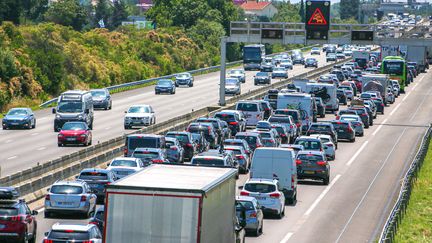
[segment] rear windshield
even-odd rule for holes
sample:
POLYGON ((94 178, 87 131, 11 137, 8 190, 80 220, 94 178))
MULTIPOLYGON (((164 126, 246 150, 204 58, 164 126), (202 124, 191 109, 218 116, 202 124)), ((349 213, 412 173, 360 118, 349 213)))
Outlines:
POLYGON ((310 130, 321 131, 328 131, 332 129, 327 125, 319 125, 313 124, 312 126, 311 124, 310 130))
POLYGON ((166 141, 166 145, 169 146, 173 146, 176 144, 172 141, 166 141))
POLYGON ((137 167, 137 165, 135 161, 127 160, 115 160, 109 165, 112 166, 120 166, 133 167, 137 167))
POLYGON ((309 161, 313 162, 323 160, 323 159, 321 155, 307 154, 299 154, 297 157, 297 159, 304 161, 309 161))
POLYGON ((103 172, 99 172, 95 171, 93 172, 83 172, 79 175, 79 179, 88 180, 107 180, 108 178, 108 177, 107 173, 103 172))
POLYGON ((250 136, 236 135, 236 139, 243 139, 249 144, 256 144, 257 140, 258 139, 254 136, 250 136))
POLYGON ((214 117, 219 118, 221 120, 229 122, 231 121, 235 121, 235 117, 234 114, 224 114, 218 113, 217 115, 216 113, 214 117))
POLYGON ((128 141, 128 148, 131 150, 133 150, 137 148, 159 148, 158 145, 158 139, 154 138, 146 137, 130 137, 128 141))
POLYGON ((261 137, 264 138, 272 138, 271 134, 266 132, 260 132, 261 137))
POLYGON ((273 129, 274 129, 280 134, 285 134, 285 132, 283 128, 281 127, 273 127, 273 129))
POLYGON ((264 146, 269 147, 276 145, 274 141, 275 140, 267 139, 263 139, 262 141, 264 145, 264 146))
POLYGON ((190 126, 188 129, 189 132, 194 133, 198 133, 202 132, 206 135, 209 135, 209 131, 208 127, 200 126, 190 126))
POLYGON ((235 154, 233 155, 242 155, 242 154, 241 150, 229 148, 225 148, 226 151, 231 151, 235 154))
POLYGON ((347 114, 356 114, 358 113, 352 110, 351 111, 343 110, 342 110, 340 111, 339 112, 340 115, 347 114))
POLYGON ((83 188, 79 186, 65 185, 53 185, 50 190, 51 193, 58 194, 79 194, 83 193, 83 188))
POLYGON ((303 145, 304 149, 307 150, 318 150, 322 147, 321 146, 320 142, 312 140, 297 140, 294 144, 303 145))
POLYGON ((290 121, 288 117, 276 117, 272 116, 274 117, 270 117, 268 121, 272 123, 290 123, 290 121))
POLYGON ((363 114, 367 112, 363 109, 355 109, 354 111, 358 114, 363 114))
POLYGON ((278 96, 277 94, 268 94, 267 98, 268 96, 268 99, 272 99, 276 100, 278 96))
POLYGON ((224 161, 223 159, 207 158, 194 158, 191 163, 191 164, 202 165, 220 166, 224 166, 224 161))
POLYGON ((347 123, 333 123, 334 128, 337 129, 344 129, 348 128, 349 124, 347 123))
POLYGON ((168 134, 165 136, 175 138, 181 143, 188 143, 189 141, 188 135, 184 134, 168 134))
POLYGON ((155 152, 145 151, 144 152, 140 151, 136 151, 133 153, 133 157, 137 158, 152 159, 157 158, 159 157, 159 153, 155 152))
POLYGON ((8 216, 13 216, 18 214, 18 209, 14 208, 0 208, 0 215, 1 217, 8 216))
POLYGON ((242 205, 245 210, 254 210, 254 206, 252 202, 248 201, 236 201, 236 210, 240 210, 241 212, 242 208, 242 206, 241 208, 242 205))
POLYGON ((243 147, 244 146, 243 143, 239 142, 231 142, 233 141, 228 142, 224 141, 223 145, 229 145, 242 146, 243 147))
POLYGON ((251 183, 247 183, 244 187, 245 190, 252 192, 267 193, 274 192, 276 189, 275 185, 265 184, 251 183))
POLYGON ((55 239, 61 240, 65 240, 63 241, 70 240, 78 240, 80 241, 87 240, 91 239, 88 237, 90 237, 88 232, 74 232, 56 231, 51 231, 48 237, 48 239, 57 240, 55 239))
POLYGON ((236 109, 239 110, 243 111, 254 112, 258 111, 258 105, 254 103, 238 103, 236 109))

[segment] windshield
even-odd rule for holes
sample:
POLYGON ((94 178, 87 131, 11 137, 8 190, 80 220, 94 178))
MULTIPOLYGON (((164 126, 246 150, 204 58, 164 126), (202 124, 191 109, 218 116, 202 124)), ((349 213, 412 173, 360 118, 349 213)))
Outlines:
POLYGON ((383 64, 383 69, 385 74, 395 75, 399 75, 398 76, 403 74, 404 62, 402 61, 384 61, 383 64))
POLYGON ((85 130, 86 128, 85 123, 77 122, 68 122, 63 125, 62 130, 75 130, 73 131, 81 130, 85 130))
POLYGON ((307 58, 306 61, 307 62, 315 62, 315 59, 311 58, 307 58))
POLYGON ((120 166, 133 167, 137 167, 137 163, 135 161, 127 160, 115 160, 109 165, 112 166, 120 166))
POLYGON ((83 103, 81 102, 60 102, 58 105, 58 109, 57 107, 58 112, 65 113, 79 113, 83 111, 83 103))
POLYGON ((275 117, 273 116, 271 117, 267 120, 271 123, 290 123, 289 117, 275 117))
POLYGON ((218 113, 213 117, 218 118, 221 120, 229 122, 231 121, 235 121, 235 117, 234 114, 218 113))
POLYGON ((303 146, 305 150, 319 150, 321 149, 321 145, 320 142, 313 140, 296 140, 295 144, 302 145, 304 145, 303 146))
POLYGON ((261 76, 265 77, 269 75, 268 74, 264 72, 259 72, 255 75, 257 76, 261 76))
POLYGON ((200 165, 220 166, 224 166, 224 161, 223 159, 211 158, 193 158, 191 164, 200 165))
POLYGON ((262 61, 262 57, 261 48, 257 47, 244 47, 243 50, 243 60, 246 62, 254 62, 261 63, 262 61))
POLYGON ((252 202, 248 201, 238 201, 240 200, 236 201, 236 209, 237 211, 241 211, 242 210, 242 206, 241 208, 242 205, 245 210, 254 210, 254 206, 252 202))
POLYGON ((237 85, 238 84, 238 80, 236 79, 226 79, 226 85, 237 85))
POLYGON ((50 190, 51 193, 56 194, 79 194, 83 193, 83 189, 81 186, 65 185, 53 185, 50 190))
POLYGON ((128 111, 128 113, 150 113, 150 111, 149 107, 143 106, 137 106, 133 107, 130 107, 128 111))
POLYGON ((274 192, 276 189, 275 185, 267 184, 250 183, 246 183, 248 184, 245 184, 244 189, 251 192, 267 193, 274 192))
POLYGON ((128 140, 128 146, 130 150, 133 150, 137 148, 158 148, 158 140, 157 138, 149 137, 130 137, 128 140))
POLYGON ((70 232, 62 231, 51 231, 47 239, 54 240, 58 239, 64 241, 62 240, 81 241, 87 240, 91 239, 88 237, 90 237, 88 232, 82 232, 74 231, 70 232))
POLYGON ((83 172, 79 175, 79 179, 86 180, 108 180, 108 176, 107 173, 94 171, 90 171, 92 172, 83 172))
POLYGON ((91 91, 92 98, 93 97, 106 97, 106 95, 105 91, 99 90, 101 91, 91 91))
POLYGON ((171 86, 172 82, 167 80, 162 80, 164 81, 159 81, 157 85, 160 86, 171 86))
POLYGON ((254 112, 258 111, 258 105, 254 103, 238 103, 236 109, 239 110, 243 111, 254 112))
POLYGON ((181 79, 189 78, 189 75, 187 74, 180 74, 175 77, 181 79))
POLYGON ((10 110, 7 114, 7 115, 16 116, 26 116, 27 114, 27 110, 23 109, 14 109, 10 110))
POLYGON ((249 144, 256 144, 257 142, 256 140, 258 139, 254 136, 250 136, 236 135, 236 137, 234 138, 239 139, 243 139, 249 144))

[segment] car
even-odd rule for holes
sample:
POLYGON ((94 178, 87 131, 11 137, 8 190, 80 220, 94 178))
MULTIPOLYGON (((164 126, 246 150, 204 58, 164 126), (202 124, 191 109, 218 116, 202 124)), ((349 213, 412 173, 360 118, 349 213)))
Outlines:
POLYGON ((390 80, 391 84, 392 82, 393 90, 394 92, 396 97, 398 97, 400 93, 400 86, 398 81, 396 80, 390 80))
POLYGON ((395 101, 395 97, 394 93, 391 88, 392 87, 389 87, 387 93, 387 95, 386 100, 391 104, 393 104, 395 101))
POLYGON ((239 166, 239 165, 236 158, 234 153, 233 152, 228 150, 220 152, 219 150, 209 150, 209 151, 201 153, 197 155, 192 158, 191 163, 193 165, 199 166, 216 167, 222 167, 233 168, 237 170, 237 174, 236 177, 238 180, 239 166))
POLYGON ((316 123, 312 123, 309 128, 306 134, 306 135, 317 134, 323 134, 330 135, 335 143, 337 149, 338 142, 337 144, 337 133, 334 128, 332 123, 328 122, 318 122, 316 123))
POLYGON ((302 145, 304 148, 304 150, 318 151, 322 152, 324 151, 324 147, 323 144, 320 139, 308 136, 300 136, 295 140, 294 144, 298 145, 302 145))
POLYGON ((295 53, 292 56, 292 60, 293 64, 304 64, 305 61, 303 56, 301 52, 296 53, 292 52, 295 53))
POLYGON ((241 93, 241 87, 240 82, 238 78, 226 78, 225 81, 225 93, 227 94, 240 95, 241 93))
POLYGON ((278 131, 276 131, 272 129, 268 130, 257 129, 255 130, 250 131, 253 132, 260 134, 261 137, 264 145, 264 139, 270 140, 266 142, 269 143, 274 144, 274 146, 272 145, 269 146, 272 147, 278 147, 280 143, 280 138, 275 136, 279 136, 277 132, 278 131))
POLYGON ((224 139, 228 137, 229 130, 224 128, 222 125, 222 121, 220 119, 216 118, 199 117, 195 122, 202 123, 211 123, 213 126, 218 138, 218 144, 224 139))
POLYGON ((377 116, 377 108, 375 104, 372 100, 363 100, 364 104, 365 107, 370 109, 373 119, 375 119, 377 116))
POLYGON ((265 61, 261 63, 260 71, 263 72, 272 72, 274 65, 272 61, 271 60, 269 61, 265 61))
POLYGON ((289 132, 284 125, 275 123, 276 124, 271 124, 271 128, 272 128, 278 132, 279 136, 281 139, 281 144, 287 144, 291 142, 291 137, 289 133, 289 132))
MULTIPOLYGON (((197 152, 200 153, 201 153, 210 149, 210 144, 206 139, 204 133, 201 131, 197 131, 190 133, 195 144, 197 144, 197 152)), ((191 157, 190 159, 192 159, 191 157)))
POLYGON ((345 90, 345 95, 348 97, 346 98, 350 100, 354 99, 354 91, 351 86, 342 85, 338 87, 338 89, 342 89, 345 90))
POLYGON ((220 144, 219 137, 216 132, 212 123, 205 123, 195 122, 190 124, 189 125, 186 129, 187 132, 194 133, 201 133, 205 136, 204 137, 209 143, 210 148, 214 149, 215 148, 220 144))
POLYGON ((269 101, 263 100, 258 100, 262 107, 261 107, 264 112, 264 117, 262 118, 267 119, 273 114, 273 109, 269 101))
POLYGON ((92 133, 90 129, 87 124, 88 123, 82 122, 66 122, 62 127, 57 137, 58 142, 58 146, 61 147, 67 144, 81 144, 85 146, 88 146, 92 144, 92 133))
POLYGON ((89 185, 85 181, 79 180, 74 181, 58 181, 48 188, 44 203, 45 209, 44 214, 45 218, 50 218, 54 213, 69 214, 79 214, 88 219, 91 213, 95 211, 96 207, 97 196, 93 193, 89 185))
POLYGON ((331 136, 330 135, 320 134, 314 134, 310 136, 313 137, 315 137, 320 139, 323 144, 326 157, 329 161, 331 161, 335 160, 336 156, 336 147, 334 142, 331 136))
POLYGON ((242 146, 234 146, 230 145, 228 146, 224 146, 224 151, 232 151, 235 156, 236 157, 239 164, 239 173, 243 174, 247 174, 249 170, 250 164, 250 158, 248 154, 242 146))
POLYGON ((156 123, 156 118, 154 109, 150 105, 143 104, 139 105, 131 105, 127 111, 125 111, 124 124, 124 129, 129 129, 133 127, 140 126, 148 126, 152 125, 156 123))
POLYGON ((242 218, 240 213, 243 208, 246 212, 246 224, 245 229, 248 233, 252 233, 254 236, 258 236, 263 233, 264 214, 261 209, 261 206, 258 201, 254 197, 242 196, 236 196, 236 211, 237 217, 242 218))
POLYGON ((231 131, 231 134, 234 135, 238 132, 242 132, 246 130, 246 119, 242 111, 232 110, 223 110, 219 112, 217 112, 212 116, 228 123, 228 126, 231 131))
POLYGON ((340 69, 335 69, 331 70, 330 74, 335 74, 337 78, 340 81, 338 82, 343 82, 345 80, 345 76, 342 70, 340 69))
POLYGON ((320 55, 321 53, 321 51, 319 47, 313 47, 311 50, 310 55, 320 55))
POLYGON ((273 115, 267 120, 272 124, 280 124, 285 126, 290 135, 290 141, 294 140, 298 135, 297 128, 296 124, 292 116, 288 115, 273 115))
POLYGON ((104 212, 105 207, 102 205, 99 207, 98 207, 90 219, 88 223, 89 224, 93 224, 97 226, 100 232, 103 232, 105 222, 105 212, 104 212))
POLYGON ((168 160, 166 155, 162 149, 154 148, 143 148, 137 147, 132 154, 132 157, 141 159, 145 164, 162 163, 169 163, 169 160, 168 160))
POLYGON ((370 119, 374 119, 371 117, 369 117, 369 114, 365 107, 357 106, 352 106, 354 107, 350 107, 349 110, 354 110, 356 113, 361 119, 363 123, 365 128, 369 128, 370 124, 371 124, 370 119))
POLYGON ((272 75, 272 79, 279 78, 283 78, 287 79, 288 77, 288 72, 286 68, 282 67, 274 67, 273 70, 272 75))
POLYGON ((102 243, 102 234, 99 229, 97 225, 93 224, 61 223, 56 223, 51 226, 51 230, 45 233, 46 237, 45 235, 43 242, 45 243, 58 242, 85 242, 98 243, 102 243))
POLYGON ((112 108, 112 99, 109 90, 105 88, 101 89, 94 89, 90 90, 91 95, 93 100, 93 107, 96 108, 101 108, 105 110, 111 110, 112 108))
POLYGON ((354 81, 346 80, 345 82, 344 80, 341 84, 341 86, 349 86, 351 87, 353 91, 353 95, 356 96, 357 96, 357 87, 355 82, 354 81))
POLYGON ((30 108, 12 108, 5 114, 2 120, 2 126, 3 130, 6 130, 14 127, 31 129, 36 127, 36 118, 33 112, 30 108))
POLYGON ((382 99, 378 98, 373 98, 372 100, 375 104, 377 107, 377 112, 382 113, 380 114, 384 115, 384 109, 385 105, 382 99))
POLYGON ((25 243, 30 242, 36 242, 37 232, 37 220, 36 218, 39 212, 30 210, 25 200, 18 198, 20 193, 13 187, 0 187, 0 241, 3 242, 25 243))
POLYGON ((162 135, 148 134, 130 134, 125 137, 124 155, 126 157, 131 157, 135 149, 140 148, 155 148, 160 149, 165 153, 166 148, 166 144, 165 137, 162 135))
POLYGON ((155 86, 155 94, 157 95, 162 93, 175 94, 176 90, 176 86, 172 80, 168 79, 161 79, 159 80, 158 80, 155 86))
POLYGON ((176 138, 180 144, 183 148, 184 152, 184 159, 190 160, 193 156, 199 152, 198 144, 195 141, 193 137, 192 133, 188 132, 176 131, 171 131, 166 133, 165 137, 168 138, 176 138))
POLYGON ((268 72, 258 72, 254 77, 254 85, 267 84, 271 84, 271 78, 272 78, 270 73, 268 72))
POLYGON ((279 65, 279 67, 283 67, 283 68, 292 70, 293 68, 293 62, 289 59, 285 59, 281 60, 281 61, 279 65))
POLYGON ((82 170, 76 178, 77 180, 81 180, 86 182, 92 191, 97 196, 97 200, 96 202, 100 204, 104 204, 105 198, 105 196, 106 186, 112 183, 117 179, 115 175, 111 170, 96 168, 87 168, 82 170))
POLYGON ((260 101, 256 100, 241 100, 237 102, 236 101, 235 110, 240 111, 242 111, 245 117, 246 121, 246 126, 256 126, 257 122, 264 119, 265 111, 263 106, 262 106, 260 101))
POLYGON ((151 163, 145 164, 140 158, 128 157, 117 157, 107 164, 107 168, 105 169, 112 171, 117 179, 120 179, 124 177, 137 172, 141 170, 146 166, 150 164, 151 163))
POLYGON ((272 124, 270 122, 266 121, 259 121, 256 126, 256 129, 269 130, 273 129, 272 128, 272 124))
POLYGON ((314 97, 315 101, 317 105, 317 115, 321 116, 320 117, 320 118, 324 118, 326 113, 326 107, 321 97, 314 97))
POLYGON ((246 82, 246 78, 245 71, 242 69, 235 69, 228 71, 228 73, 227 77, 232 78, 237 78, 241 83, 245 83, 246 82))
POLYGON ((252 150, 253 151, 257 148, 263 146, 261 135, 257 133, 251 132, 240 132, 235 135, 235 139, 243 139, 247 142, 249 146, 252 150))
POLYGON ((299 151, 296 157, 297 173, 299 181, 300 180, 304 179, 321 180, 324 185, 328 185, 330 180, 330 166, 323 151, 299 151))
POLYGON ((284 194, 281 190, 278 179, 271 179, 253 178, 247 180, 244 185, 243 188, 240 192, 240 196, 254 197, 258 202, 261 206, 262 211, 266 214, 270 214, 275 215, 279 218, 283 218, 285 211, 285 198, 284 194))
POLYGON ((333 62, 337 61, 337 59, 336 54, 332 53, 328 53, 326 57, 326 62, 328 62, 333 61, 333 62))
POLYGON ((252 149, 249 146, 246 140, 242 139, 225 139, 223 142, 223 146, 239 146, 243 147, 243 148, 247 154, 249 154, 248 155, 250 159, 253 154, 253 153, 252 149))
POLYGON ((172 163, 183 163, 184 159, 184 151, 183 147, 177 139, 177 138, 170 137, 166 137, 166 144, 168 148, 167 149, 167 159, 172 163))
POLYGON ((292 117, 297 128, 297 132, 295 136, 298 136, 302 134, 302 122, 301 118, 300 111, 296 109, 277 109, 274 114, 277 115, 287 115, 292 117))
POLYGON ((340 116, 339 120, 346 121, 350 121, 355 131, 355 135, 360 137, 364 136, 364 125, 361 119, 358 115, 344 115, 340 116))
POLYGON ((345 59, 346 57, 344 53, 336 53, 336 58, 337 60, 341 59, 345 59))
POLYGON ((184 73, 180 73, 176 75, 175 76, 175 86, 178 86, 176 87, 187 85, 189 87, 193 87, 194 82, 194 78, 190 73, 186 72, 184 73))
POLYGON ((304 61, 304 66, 305 68, 312 67, 318 68, 318 63, 317 59, 313 58, 306 58, 305 63, 304 61))
POLYGON ((350 121, 332 120, 331 122, 333 125, 335 130, 336 130, 338 137, 338 141, 342 140, 343 139, 347 140, 351 142, 355 142, 355 132, 353 127, 350 121))

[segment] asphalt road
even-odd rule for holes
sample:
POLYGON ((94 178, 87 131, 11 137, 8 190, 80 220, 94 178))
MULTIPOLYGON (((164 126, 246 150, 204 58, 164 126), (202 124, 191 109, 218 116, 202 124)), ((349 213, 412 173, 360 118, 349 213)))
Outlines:
MULTIPOLYGON (((365 137, 357 137, 355 143, 340 142, 336 155, 336 160, 331 162, 331 182, 328 186, 324 186, 319 183, 308 181, 301 182, 298 187, 298 203, 294 206, 287 206, 285 216, 282 220, 270 218, 264 220, 264 233, 258 237, 248 237, 247 242, 352 242, 373 242, 378 235, 389 213, 400 185, 400 181, 408 167, 423 135, 431 121, 432 113, 432 88, 429 83, 432 78, 432 72, 418 76, 415 81, 406 88, 406 93, 398 97, 395 103, 385 108, 385 115, 380 115, 374 121, 374 125, 365 131, 365 137)), ((57 222, 86 223, 86 220, 71 218, 44 219, 42 212, 38 217, 38 242, 42 239, 44 232, 49 230, 51 225, 57 222)), ((242 175, 238 181, 236 186, 242 186, 247 179, 247 175, 242 175)), ((332 120, 334 116, 328 114, 323 120, 332 120)))
MULTIPOLYGON (((154 86, 113 94, 113 109, 108 111, 98 110, 95 113, 93 136, 93 144, 105 141, 129 132, 124 129, 123 125, 124 113, 131 105, 138 104, 151 104, 155 110, 157 121, 159 122, 208 106, 217 104, 219 99, 219 71, 195 77, 194 87, 190 88, 178 88, 175 95, 154 95, 154 86)), ((28 130, 0 130, 0 156, 1 176, 9 175, 47 161, 83 149, 83 147, 57 147, 57 133, 53 132, 53 124, 54 116, 51 112, 51 109, 44 109, 35 112, 37 120, 37 125, 36 129, 28 130)), ((253 85, 253 75, 257 72, 247 71, 247 82, 242 85, 242 93, 261 87, 253 85)), ((305 72, 304 66, 296 65, 293 70, 289 72, 289 77, 305 72)), ((319 66, 325 65, 325 55, 321 53, 320 57, 316 56, 319 62, 319 66)))

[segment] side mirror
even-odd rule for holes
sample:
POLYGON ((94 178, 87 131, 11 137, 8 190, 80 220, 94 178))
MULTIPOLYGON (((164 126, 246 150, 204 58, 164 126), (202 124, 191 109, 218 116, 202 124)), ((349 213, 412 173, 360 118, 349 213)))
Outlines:
POLYGON ((38 215, 38 211, 34 210, 30 213, 33 215, 38 215))
POLYGON ((107 163, 107 168, 110 164, 111 163, 107 163))
POLYGON ((46 191, 49 192, 50 190, 50 188, 47 188, 46 191))
POLYGON ((54 108, 52 108, 52 113, 55 114, 56 114, 56 109, 54 108))
POLYGON ((95 212, 91 212, 90 215, 91 219, 93 216, 94 218, 95 212))
POLYGON ((90 110, 89 112, 89 109, 85 109, 85 113, 88 114, 89 114, 90 110))
POLYGON ((44 236, 48 236, 49 232, 44 232, 44 236))
POLYGON ((79 179, 79 175, 78 175, 74 177, 76 178, 74 179, 79 179))

